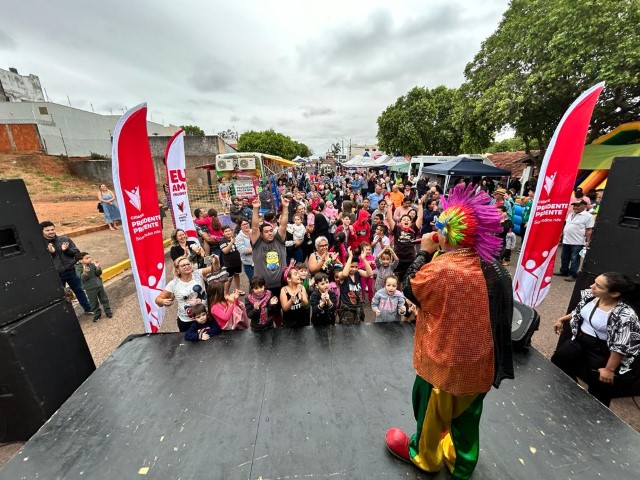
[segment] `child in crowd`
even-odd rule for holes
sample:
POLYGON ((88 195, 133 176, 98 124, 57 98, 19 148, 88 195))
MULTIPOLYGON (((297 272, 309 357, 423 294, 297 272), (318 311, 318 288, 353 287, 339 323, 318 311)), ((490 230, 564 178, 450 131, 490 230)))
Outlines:
POLYGON ((240 253, 235 244, 235 236, 233 230, 230 226, 225 226, 223 229, 223 237, 219 244, 219 246, 222 252, 223 263, 226 268, 229 278, 225 285, 225 294, 228 294, 231 286, 232 280, 235 284, 235 290, 239 295, 243 295, 246 293, 240 290, 240 273, 242 270, 242 263, 240 253))
POLYGON ((376 317, 375 322, 383 322, 400 321, 402 316, 407 313, 404 296, 398 288, 398 280, 395 276, 391 275, 386 277, 384 287, 377 291, 371 304, 376 317))
POLYGON ((272 225, 274 225, 276 214, 274 211, 268 210, 270 211, 266 211, 263 216, 263 221, 272 225))
POLYGON ((228 214, 230 206, 230 193, 229 186, 226 181, 226 177, 222 177, 218 186, 218 194, 223 208, 224 214, 228 214))
POLYGON ((297 268, 289 268, 286 274, 287 285, 282 287, 280 295, 280 303, 282 307, 282 326, 286 328, 309 326, 308 296, 306 291, 301 284, 301 279, 297 268))
POLYGON ((92 262, 90 255, 86 252, 79 252, 74 256, 77 263, 75 267, 77 275, 81 280, 83 288, 90 303, 90 309, 93 314, 93 321, 96 322, 101 316, 100 303, 107 317, 111 319, 113 315, 105 289, 101 278, 102 270, 98 261, 92 262))
POLYGON ((216 209, 210 208, 207 212, 208 217, 211 219, 211 236, 220 241, 224 235, 223 231, 223 227, 218 217, 218 213, 216 209))
POLYGON ((243 305, 238 300, 239 295, 237 291, 229 294, 225 296, 225 284, 219 282, 209 283, 207 294, 211 315, 222 330, 244 329, 248 327, 248 323, 242 314, 243 311, 246 318, 246 312, 243 305))
POLYGON ((336 233, 335 237, 336 243, 330 248, 330 252, 334 252, 338 254, 337 259, 338 262, 343 265, 346 263, 347 256, 346 239, 346 235, 344 231, 341 231, 336 233))
POLYGON ((389 246, 377 254, 375 262, 377 267, 377 277, 374 285, 374 289, 376 292, 385 287, 385 280, 388 276, 392 275, 399 262, 398 258, 395 253, 389 246))
POLYGON ((369 263, 364 257, 363 261, 365 268, 364 270, 358 270, 358 264, 353 259, 353 253, 351 249, 348 250, 348 257, 343 270, 339 273, 340 287, 340 302, 339 313, 340 323, 345 324, 355 324, 362 323, 365 318, 364 306, 362 297, 361 276, 370 277, 373 273, 369 263))
MULTIPOLYGON (((371 245, 373 249, 373 256, 378 257, 381 251, 390 246, 390 240, 388 236, 388 230, 387 226, 382 223, 376 226, 373 238, 371 245)), ((381 214, 379 214, 381 218, 381 214)))
POLYGON ((287 224, 287 232, 293 234, 293 239, 289 245, 290 240, 286 242, 286 246, 291 246, 300 247, 303 242, 305 237, 306 229, 303 223, 300 215, 296 214, 294 217, 294 224, 287 224))
POLYGON ((368 297, 370 305, 375 292, 374 289, 374 281, 376 273, 375 257, 371 252, 371 245, 367 242, 362 242, 360 245, 360 255, 358 263, 358 270, 365 270, 364 259, 369 263, 373 272, 373 276, 369 277, 361 277, 361 282, 363 294, 363 300, 365 296, 365 292, 368 297))
POLYGON ((311 287, 312 289, 314 283, 313 278, 309 278, 309 271, 306 265, 301 262, 295 263, 295 267, 298 272, 300 279, 302 285, 307 293, 308 295, 311 287))
POLYGON ((188 330, 185 334, 185 340, 190 341, 205 341, 222 331, 220 327, 212 318, 208 317, 206 305, 202 304, 196 304, 191 309, 190 316, 196 320, 191 323, 188 330))
POLYGON ((307 226, 313 226, 315 222, 315 213, 312 205, 310 203, 307 207, 307 226))
POLYGON ((252 330, 258 332, 265 331, 274 327, 273 316, 274 312, 278 307, 278 298, 272 295, 270 291, 265 288, 266 282, 262 276, 257 275, 250 279, 250 287, 251 291, 245 300, 245 305, 248 317, 249 317, 252 330))
POLYGON ((335 263, 330 271, 328 276, 330 281, 329 286, 329 290, 333 292, 336 298, 336 309, 338 309, 340 305, 340 285, 339 274, 343 269, 343 265, 339 263, 335 263))
POLYGON ((311 322, 314 326, 333 325, 335 322, 335 314, 337 307, 337 298, 334 292, 330 290, 330 286, 329 277, 324 272, 319 272, 314 277, 314 282, 316 287, 312 292, 310 297, 311 311, 311 322))
POLYGON ((515 248, 516 244, 516 236, 512 228, 506 233, 505 243, 505 247, 504 252, 502 256, 502 264, 508 267, 511 259, 511 251, 515 248))
POLYGON ((212 218, 208 217, 204 209, 196 208, 194 211, 194 223, 202 229, 206 234, 211 235, 213 230, 212 225, 212 218))
POLYGON ((341 224, 337 227, 336 232, 336 239, 340 232, 344 234, 345 238, 342 242, 347 246, 351 246, 350 245, 353 241, 355 237, 355 231, 351 223, 351 219, 349 215, 344 214, 341 218, 341 224))

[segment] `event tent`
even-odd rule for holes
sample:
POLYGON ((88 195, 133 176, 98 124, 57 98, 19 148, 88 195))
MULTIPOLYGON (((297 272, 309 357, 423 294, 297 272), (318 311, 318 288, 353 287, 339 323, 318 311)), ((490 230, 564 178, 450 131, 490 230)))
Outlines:
POLYGON ((449 176, 484 176, 493 177, 510 176, 511 172, 507 170, 483 163, 479 161, 465 157, 443 163, 429 166, 422 169, 422 173, 449 176))
POLYGON ((402 173, 408 173, 411 164, 407 160, 403 163, 393 165, 390 169, 390 171, 402 173))
POLYGON ((465 177, 470 176, 495 177, 510 176, 511 172, 507 170, 483 163, 480 161, 465 157, 462 157, 451 161, 440 164, 428 166, 422 169, 422 173, 436 175, 441 175, 446 177, 445 181, 444 190, 446 192, 451 176, 461 176, 465 177))

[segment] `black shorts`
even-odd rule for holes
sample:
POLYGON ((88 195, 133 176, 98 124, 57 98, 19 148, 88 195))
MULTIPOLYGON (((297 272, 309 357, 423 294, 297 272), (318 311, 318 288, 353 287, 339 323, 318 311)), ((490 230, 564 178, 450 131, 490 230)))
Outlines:
POLYGON ((237 274, 240 274, 242 270, 242 264, 235 266, 231 266, 227 265, 226 268, 227 271, 230 277, 237 274))

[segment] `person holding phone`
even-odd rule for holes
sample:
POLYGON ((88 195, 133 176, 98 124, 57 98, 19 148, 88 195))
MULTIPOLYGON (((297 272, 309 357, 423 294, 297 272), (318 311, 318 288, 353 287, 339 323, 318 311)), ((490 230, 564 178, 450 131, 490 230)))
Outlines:
POLYGON ((190 259, 186 256, 181 256, 174 260, 174 278, 167 284, 162 292, 155 298, 155 304, 161 307, 167 307, 172 305, 176 300, 178 305, 177 320, 177 324, 179 332, 187 332, 195 320, 191 310, 194 305, 199 304, 206 304, 207 298, 204 278, 214 269, 212 265, 199 269, 194 269, 190 259))

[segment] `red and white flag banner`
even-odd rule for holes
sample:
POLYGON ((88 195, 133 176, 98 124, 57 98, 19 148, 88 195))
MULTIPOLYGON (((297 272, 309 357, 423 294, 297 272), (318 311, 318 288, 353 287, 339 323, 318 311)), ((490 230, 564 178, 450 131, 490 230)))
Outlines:
POLYGON ((555 131, 543 161, 527 227, 513 283, 515 300, 531 307, 536 307, 541 303, 549 292, 559 240, 569 208, 569 204, 582 154, 591 116, 598 98, 604 86, 603 82, 592 87, 575 100, 564 115, 555 131))
POLYGON ((185 153, 184 144, 184 134, 183 130, 179 130, 168 142, 165 153, 165 164, 167 177, 168 191, 174 224, 175 228, 184 230, 189 240, 191 240, 199 244, 198 238, 192 216, 187 193, 185 153))
POLYGON ((112 158, 112 168, 114 188, 121 212, 124 234, 127 245, 146 333, 156 333, 163 322, 164 310, 155 304, 155 298, 165 287, 165 263, 161 221, 154 169, 148 139, 146 119, 147 115, 147 104, 141 104, 126 112, 116 125, 113 137, 112 158))

